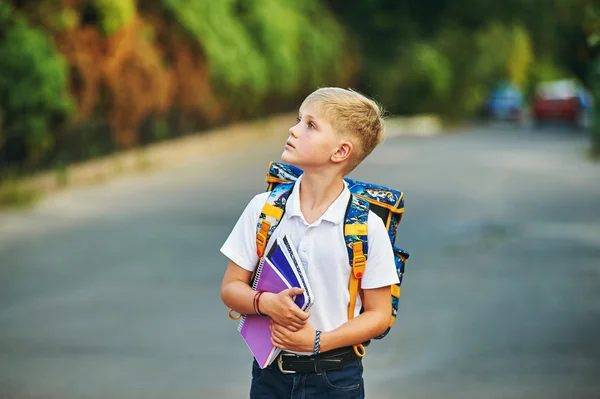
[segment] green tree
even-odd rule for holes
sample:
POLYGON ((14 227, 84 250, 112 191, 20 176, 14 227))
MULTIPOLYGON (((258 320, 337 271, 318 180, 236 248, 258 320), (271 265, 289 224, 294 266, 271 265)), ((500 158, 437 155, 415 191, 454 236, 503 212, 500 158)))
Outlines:
POLYGON ((327 2, 346 26, 353 27, 353 36, 360 44, 360 50, 365 61, 363 72, 363 89, 374 94, 383 93, 385 102, 392 105, 390 110, 401 113, 421 110, 448 113, 458 117, 473 115, 485 94, 487 85, 495 79, 507 79, 525 88, 531 85, 532 70, 538 58, 557 71, 562 66, 581 76, 579 38, 575 33, 582 0, 458 0, 451 2, 440 0, 380 0, 362 1, 328 0, 327 2), (430 64, 422 61, 436 58, 438 64, 436 73, 430 64), (451 97, 442 93, 452 92, 451 97), (441 91, 439 87, 451 87, 441 91), (447 69, 443 74, 441 68, 447 69))
POLYGON ((210 68, 212 79, 220 93, 229 100, 233 108, 251 109, 260 105, 267 96, 291 96, 299 91, 305 92, 308 88, 327 83, 332 84, 339 80, 344 36, 342 28, 329 11, 319 0, 307 0, 300 2, 293 0, 249 0, 242 2, 231 0, 214 1, 210 0, 161 0, 162 6, 169 16, 203 51, 210 68))
MULTIPOLYGON (((583 25, 583 29, 588 38, 588 44, 594 51, 594 55, 590 62, 590 79, 592 94, 596 107, 600 106, 600 54, 597 52, 600 47, 600 2, 591 0, 586 3, 585 12, 585 17, 583 25)), ((591 138, 591 152, 594 157, 600 157, 600 113, 596 109, 593 124, 591 138)))
POLYGON ((49 37, 45 32, 30 26, 24 18, 3 1, 0 6, 0 102, 1 128, 3 140, 21 140, 27 145, 30 163, 35 163, 54 145, 55 130, 68 120, 73 111, 73 104, 67 92, 67 65, 54 47, 49 37))
POLYGON ((100 25, 104 34, 109 36, 131 21, 135 15, 136 9, 134 0, 92 0, 92 4, 95 10, 99 11, 100 25))

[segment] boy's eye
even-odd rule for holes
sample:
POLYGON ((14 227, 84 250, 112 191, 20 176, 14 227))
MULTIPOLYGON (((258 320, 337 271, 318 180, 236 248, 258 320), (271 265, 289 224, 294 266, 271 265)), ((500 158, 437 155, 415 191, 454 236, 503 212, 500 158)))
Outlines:
POLYGON ((313 122, 309 122, 308 126, 310 127, 308 128, 315 129, 316 127, 313 122))
POLYGON ((298 117, 296 119, 296 123, 300 123, 301 119, 302 118, 298 117))

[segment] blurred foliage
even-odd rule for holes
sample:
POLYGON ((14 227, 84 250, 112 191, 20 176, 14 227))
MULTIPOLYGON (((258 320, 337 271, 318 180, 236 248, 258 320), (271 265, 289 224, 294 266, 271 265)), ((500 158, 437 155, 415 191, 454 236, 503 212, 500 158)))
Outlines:
POLYGON ((32 166, 51 167, 55 164, 111 152, 111 148, 100 135, 109 135, 116 149, 135 147, 146 142, 166 139, 181 132, 288 109, 316 87, 324 85, 343 85, 356 77, 357 61, 343 28, 322 1, 239 0, 43 0, 31 2, 16 1, 0 3, 0 20, 11 20, 10 24, 2 24, 4 32, 1 51, 4 59, 0 64, 3 87, 0 118, 14 136, 36 144, 34 149, 16 154, 13 148, 5 148, 9 155, 0 153, 0 167, 13 161, 20 165, 25 157, 32 166), (73 123, 66 131, 59 128, 58 122, 73 114, 73 123), (103 133, 97 133, 98 119, 107 120, 109 129, 103 133), (75 153, 68 149, 74 141, 86 147, 75 153), (26 77, 32 88, 21 83, 20 74, 26 77), (75 100, 76 108, 69 100, 69 94, 75 100), (30 93, 40 92, 39 99, 30 93), (27 110, 23 102, 32 103, 27 110), (54 141, 62 144, 53 149, 54 141))
MULTIPOLYGON (((593 59, 592 59, 589 78, 593 97, 596 105, 600 105, 600 14, 600 2, 596 0, 588 0, 585 5, 585 17, 583 23, 583 28, 587 37, 589 46, 594 50, 593 59)), ((591 153, 594 158, 600 159, 600 112, 596 109, 594 115, 594 122, 591 137, 592 138, 591 153)))
POLYGON ((472 115, 476 112, 481 103, 489 85, 496 81, 508 79, 519 85, 525 85, 533 58, 533 53, 529 37, 522 26, 493 23, 471 32, 463 28, 449 27, 441 31, 429 40, 415 42, 410 45, 398 45, 391 55, 389 63, 380 63, 372 67, 368 72, 369 81, 373 84, 373 91, 379 94, 385 104, 392 107, 395 112, 406 114, 425 112, 436 112, 457 117, 472 115))
POLYGON ((579 31, 581 0, 508 0, 500 2, 489 0, 458 0, 451 3, 440 0, 408 0, 401 2, 382 0, 347 2, 343 0, 327 0, 344 25, 355 27, 354 37, 360 42, 360 52, 367 61, 363 83, 368 92, 378 95, 391 111, 403 114, 418 112, 435 112, 458 118, 474 115, 490 87, 499 80, 510 80, 527 93, 539 80, 548 77, 567 77, 574 73, 584 79, 584 67, 587 62, 579 31))
POLYGON ((91 5, 99 14, 100 24, 101 29, 105 35, 111 35, 132 21, 136 12, 136 8, 134 0, 92 0, 91 5))
POLYGON ((212 1, 202 0, 160 0, 170 15, 202 49, 205 54, 211 69, 211 74, 221 88, 228 89, 237 92, 246 91, 253 94, 260 94, 266 91, 268 84, 268 75, 265 60, 257 50, 257 46, 249 35, 237 13, 236 7, 237 2, 233 0, 212 1))
MULTIPOLYGON (((593 62, 590 74, 592 96, 596 105, 600 104, 600 58, 597 57, 593 62)), ((594 120, 591 138, 591 153, 594 158, 600 159, 600 114, 596 107, 594 114, 594 120)))
POLYGON ((15 208, 24 208, 34 204, 40 196, 40 192, 30 187, 26 187, 16 179, 10 178, 12 179, 6 179, 0 182, 0 207, 15 208))
POLYGON ((531 70, 531 80, 534 82, 540 82, 556 80, 561 79, 570 74, 562 66, 558 65, 550 60, 546 59, 537 59, 531 70))
POLYGON ((73 105, 67 90, 67 66, 63 58, 56 50, 48 35, 36 28, 29 25, 25 18, 15 13, 11 6, 5 3, 0 3, 0 116, 0 145, 4 144, 1 148, 12 148, 21 147, 20 152, 27 154, 27 160, 33 162, 39 160, 45 152, 51 149, 54 143, 54 131, 69 119, 73 109, 73 105))
POLYGON ((433 112, 454 118, 475 116, 490 87, 498 81, 511 81, 529 95, 539 81, 574 76, 590 85, 594 46, 599 43, 597 0, 460 0, 453 2, 438 0, 304 0, 42 0, 36 1, 4 0, 0 4, 0 168, 9 163, 46 168, 168 138, 198 129, 295 108, 305 95, 321 85, 351 86, 380 100, 390 112, 401 114, 433 112), (9 137, 27 149, 4 145, 9 137))
POLYGON ((121 148, 128 148, 138 144, 138 129, 143 120, 152 115, 164 115, 169 109, 173 93, 173 83, 170 71, 164 67, 162 51, 150 41, 152 27, 143 19, 136 17, 112 36, 106 37, 93 27, 83 25, 56 35, 55 39, 58 47, 66 57, 71 66, 71 90, 79 105, 77 122, 83 122, 92 116, 93 111, 103 112, 110 122, 115 143, 121 148))
POLYGON ((584 22, 583 20, 584 30, 587 35, 590 46, 595 47, 600 46, 600 2, 588 1, 586 4, 584 13, 585 17, 584 22))
POLYGON ((521 25, 514 25, 510 33, 509 38, 512 39, 512 46, 508 52, 508 58, 506 62, 507 73, 509 80, 516 84, 517 86, 522 87, 526 85, 528 77, 528 73, 533 63, 534 59, 533 47, 531 39, 525 28, 521 25))
POLYGON ((296 1, 292 0, 249 0, 241 2, 234 0, 213 1, 203 0, 160 0, 168 13, 200 47, 206 55, 212 78, 221 93, 225 94, 235 108, 260 105, 260 100, 269 94, 290 95, 299 91, 307 91, 303 87, 313 87, 334 81, 339 74, 343 39, 342 30, 329 11, 317 0, 296 1))

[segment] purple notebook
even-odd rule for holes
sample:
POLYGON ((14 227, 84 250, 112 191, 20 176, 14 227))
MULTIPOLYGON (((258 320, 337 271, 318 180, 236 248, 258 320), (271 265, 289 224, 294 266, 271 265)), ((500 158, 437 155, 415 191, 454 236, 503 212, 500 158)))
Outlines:
MULTIPOLYGON (((268 366, 273 359, 279 352, 278 348, 271 344, 270 319, 268 316, 261 316, 254 314, 242 316, 238 329, 242 337, 251 351, 261 368, 268 366)), ((263 258, 258 266, 253 286, 253 290, 264 290, 273 293, 278 293, 286 289, 291 288, 290 285, 268 258, 263 258)))

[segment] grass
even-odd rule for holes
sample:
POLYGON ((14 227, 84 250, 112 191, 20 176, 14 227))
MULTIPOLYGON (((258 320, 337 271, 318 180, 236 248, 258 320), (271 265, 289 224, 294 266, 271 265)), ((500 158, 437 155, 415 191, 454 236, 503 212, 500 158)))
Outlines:
POLYGON ((0 184, 0 208, 19 209, 32 207, 39 199, 41 197, 41 193, 37 190, 26 186, 17 180, 12 179, 1 182, 0 184))
POLYGON ((600 162, 600 143, 593 143, 590 149, 588 154, 590 159, 597 162, 600 162))
POLYGON ((600 144, 596 146, 593 142, 591 145, 583 150, 583 157, 587 160, 593 162, 600 162, 600 144))
MULTIPOLYGON (((73 183, 78 184, 84 182, 92 184, 99 184, 104 183, 113 177, 125 175, 129 172, 143 173, 151 171, 154 165, 152 163, 146 149, 140 149, 135 152, 132 164, 128 167, 121 154, 113 154, 109 168, 100 168, 89 176, 83 178, 71 169, 71 165, 65 164, 58 164, 50 171, 52 179, 54 179, 53 190, 66 188, 73 183)), ((28 183, 28 178, 14 173, 7 174, 0 178, 0 209, 30 208, 38 202, 43 196, 45 189, 38 188, 34 185, 28 183)))
POLYGON ((149 158, 147 153, 145 149, 140 149, 140 150, 136 152, 135 159, 135 169, 139 172, 149 171, 152 167, 152 164, 149 158))
MULTIPOLYGON (((0 180, 0 209, 21 209, 33 207, 42 197, 42 193, 41 189, 34 188, 30 184, 26 184, 26 179, 17 176, 10 175, 0 180)), ((69 171, 67 165, 58 165, 53 171, 57 187, 61 188, 68 187, 70 180, 69 171)))
POLYGON ((69 177, 70 179, 68 168, 67 166, 63 164, 55 168, 56 181, 58 186, 61 187, 66 187, 69 183, 69 177))
POLYGON ((113 173, 116 175, 123 175, 126 171, 124 163, 121 157, 117 152, 113 157, 114 160, 113 165, 113 173))

